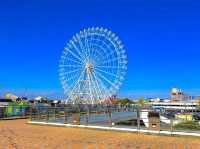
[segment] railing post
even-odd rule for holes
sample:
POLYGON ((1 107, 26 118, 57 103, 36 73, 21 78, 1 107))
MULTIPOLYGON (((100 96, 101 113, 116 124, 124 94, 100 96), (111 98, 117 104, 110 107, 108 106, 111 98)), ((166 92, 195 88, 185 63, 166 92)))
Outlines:
POLYGON ((46 120, 47 124, 49 120, 49 107, 47 107, 47 111, 46 120))
POLYGON ((90 111, 88 106, 86 117, 86 123, 88 126, 89 121, 90 111))
POLYGON ((65 107, 64 108, 64 124, 67 124, 67 111, 65 107))
POLYGON ((112 125, 112 113, 110 109, 108 111, 109 121, 109 125, 112 125))
POLYGON ((30 119, 32 122, 33 116, 32 113, 33 115, 32 107, 31 105, 30 110, 30 119))
POLYGON ((140 109, 141 108, 137 107, 137 127, 139 133, 140 127, 140 109))
POLYGON ((56 122, 56 107, 54 107, 54 119, 56 122))
POLYGON ((171 136, 173 132, 173 119, 171 117, 170 122, 170 126, 171 136))
POLYGON ((37 112, 37 119, 40 120, 40 107, 38 105, 37 112))
POLYGON ((26 109, 25 111, 25 106, 22 106, 22 111, 23 117, 27 116, 25 114, 26 109))

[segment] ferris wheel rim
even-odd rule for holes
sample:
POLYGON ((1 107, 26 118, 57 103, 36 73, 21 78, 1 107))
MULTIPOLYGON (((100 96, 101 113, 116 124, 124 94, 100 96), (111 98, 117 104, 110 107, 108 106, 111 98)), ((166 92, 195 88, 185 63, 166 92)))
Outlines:
POLYGON ((88 93, 94 94, 95 98, 105 98, 110 96, 118 91, 126 74, 128 60, 126 55, 124 46, 123 46, 121 41, 118 36, 117 36, 108 29, 100 28, 91 28, 85 29, 74 36, 73 36, 71 40, 66 44, 62 54, 60 63, 59 68, 59 74, 60 78, 65 94, 67 94, 70 99, 72 95, 76 91, 81 93, 81 89, 78 90, 77 84, 83 79, 83 75, 81 75, 83 72, 88 71, 88 79, 91 84, 93 84, 92 89, 94 91, 88 91, 88 93), (91 54, 95 60, 90 60, 91 54), (71 62, 72 64, 66 64, 65 60, 69 63, 71 62), (93 61, 96 62, 94 67, 93 61), (87 62, 88 68, 85 67, 87 62), (115 78, 111 80, 111 76, 115 78), (112 59, 113 55, 116 58, 112 59), (110 49, 111 52, 107 54, 110 49), (83 43, 83 37, 85 41, 83 43), (73 83, 69 83, 71 80, 73 83), (69 76, 70 73, 72 77, 69 76), (91 64, 91 68, 89 67, 91 64), (101 51, 98 50, 101 49, 101 51))

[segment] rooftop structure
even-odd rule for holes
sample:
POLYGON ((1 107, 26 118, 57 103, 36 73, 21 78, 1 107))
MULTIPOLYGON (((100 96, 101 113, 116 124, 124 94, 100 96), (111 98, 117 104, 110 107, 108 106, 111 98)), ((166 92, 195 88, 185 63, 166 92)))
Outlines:
POLYGON ((177 88, 173 88, 171 92, 171 101, 175 102, 180 101, 184 101, 188 99, 188 97, 182 90, 177 88))

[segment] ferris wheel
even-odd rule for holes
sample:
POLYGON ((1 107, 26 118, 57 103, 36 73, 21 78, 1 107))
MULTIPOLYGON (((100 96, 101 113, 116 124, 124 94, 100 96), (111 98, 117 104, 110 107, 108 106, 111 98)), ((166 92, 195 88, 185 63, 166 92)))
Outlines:
POLYGON ((127 64, 128 62, 126 52, 122 43, 118 37, 108 29, 100 27, 92 28, 85 29, 74 35, 70 41, 66 43, 61 58, 59 66, 59 74, 62 86, 63 86, 64 92, 67 96, 68 99, 67 102, 75 104, 77 103, 94 104, 102 103, 105 100, 109 99, 112 95, 116 95, 121 86, 127 71, 127 64))

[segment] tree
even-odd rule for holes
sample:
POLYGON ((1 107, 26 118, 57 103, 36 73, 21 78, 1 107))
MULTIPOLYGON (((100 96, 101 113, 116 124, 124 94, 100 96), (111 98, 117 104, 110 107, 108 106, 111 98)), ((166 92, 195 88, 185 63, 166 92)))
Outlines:
POLYGON ((142 97, 138 99, 137 102, 139 105, 144 105, 145 101, 143 97, 142 97))
POLYGON ((198 109, 199 107, 200 109, 200 98, 199 96, 196 102, 197 102, 198 109))
POLYGON ((124 99, 119 99, 117 100, 117 104, 122 104, 123 105, 127 104, 131 104, 135 103, 131 100, 127 98, 122 98, 124 99))

